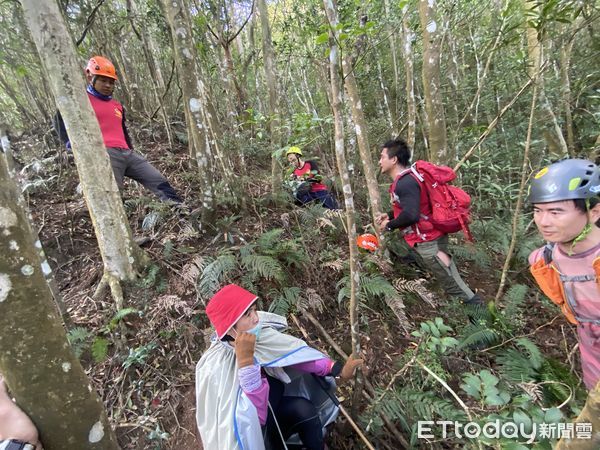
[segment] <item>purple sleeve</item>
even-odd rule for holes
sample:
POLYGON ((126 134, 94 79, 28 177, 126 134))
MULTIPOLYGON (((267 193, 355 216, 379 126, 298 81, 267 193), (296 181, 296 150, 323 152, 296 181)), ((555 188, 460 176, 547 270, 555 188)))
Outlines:
POLYGON ((297 364, 290 366, 300 371, 308 373, 313 373, 319 376, 324 376, 329 375, 334 364, 334 361, 328 358, 320 359, 308 362, 297 364))
POLYGON ((257 410, 259 421, 261 426, 265 425, 267 418, 268 408, 269 385, 266 377, 261 376, 261 370, 259 365, 258 364, 243 367, 238 370, 238 376, 241 388, 257 410))

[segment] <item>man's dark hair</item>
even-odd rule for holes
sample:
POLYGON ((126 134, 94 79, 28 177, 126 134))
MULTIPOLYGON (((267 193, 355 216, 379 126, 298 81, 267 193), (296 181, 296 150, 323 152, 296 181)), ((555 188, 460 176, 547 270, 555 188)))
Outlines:
MULTIPOLYGON (((594 197, 587 199, 579 199, 573 200, 575 208, 580 211, 586 213, 599 203, 600 203, 600 198, 596 197, 594 197), (589 209, 588 207, 589 204, 589 209)), ((598 227, 600 227, 600 219, 594 224, 598 227)))
POLYGON ((600 202, 600 199, 597 197, 593 197, 586 200, 587 199, 579 199, 573 200, 574 202, 575 208, 579 210, 584 213, 591 209, 600 202), (589 207, 588 209, 588 205, 589 203, 589 207))
POLYGON ((397 157, 398 164, 407 168, 410 164, 411 156, 411 151, 408 145, 403 139, 397 138, 398 139, 387 141, 383 146, 383 148, 387 149, 387 154, 389 158, 397 157))

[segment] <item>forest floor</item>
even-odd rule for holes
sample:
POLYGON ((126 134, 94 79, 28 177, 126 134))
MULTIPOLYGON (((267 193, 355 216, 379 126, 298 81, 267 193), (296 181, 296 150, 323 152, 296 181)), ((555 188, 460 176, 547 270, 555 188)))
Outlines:
MULTIPOLYGON (((91 297, 102 275, 102 263, 85 202, 77 190, 78 181, 74 164, 55 159, 24 168, 22 183, 27 186, 26 195, 34 222, 68 310, 73 345, 81 355, 82 364, 104 401, 123 449, 201 449, 195 421, 194 369, 211 331, 196 292, 196 284, 203 258, 225 247, 239 247, 272 228, 286 228, 297 207, 249 207, 236 218, 229 208, 220 208, 216 225, 200 230, 193 217, 182 215, 159 204, 135 182, 128 181, 123 195, 133 235, 147 238, 143 246, 153 261, 139 282, 126 288, 128 314, 116 316, 115 306, 109 296, 96 302, 91 297), (143 222, 149 210, 158 211, 160 219, 151 224, 143 222)), ((417 339, 409 334, 420 322, 453 314, 456 324, 465 319, 457 308, 448 308, 444 296, 427 280, 427 287, 437 294, 433 306, 412 297, 405 299, 406 312, 412 327, 403 327, 383 303, 361 310, 361 338, 369 381, 375 386, 386 386, 398 368, 398 361, 406 349, 416 346, 417 339)), ((350 352, 348 312, 338 304, 336 284, 343 275, 334 267, 318 267, 317 258, 307 278, 293 280, 296 286, 311 286, 325 301, 323 312, 315 314, 323 327, 345 352, 350 352)), ((566 360, 565 348, 571 349, 576 341, 573 331, 558 313, 537 308, 538 298, 532 296, 526 300, 532 312, 526 319, 531 339, 561 360, 566 360)), ((186 148, 182 146, 171 153, 163 143, 154 142, 149 132, 137 139, 144 142, 143 152, 183 195, 191 209, 196 208, 193 177, 186 168, 186 148)), ((26 136, 12 143, 16 156, 24 164, 56 155, 41 136, 26 136)), ((494 297, 498 277, 475 264, 461 264, 460 268, 468 283, 488 299, 494 297)), ((449 373, 464 373, 475 367, 490 367, 488 351, 475 352, 456 352, 444 360, 449 373)), ((324 336, 306 318, 299 314, 302 331, 290 320, 291 333, 309 340, 309 344, 335 355, 324 336)), ((363 448, 357 437, 340 417, 327 443, 331 449, 363 448)), ((429 278, 421 271, 375 260, 392 277, 429 278)), ((256 178, 248 197, 266 197, 269 183, 256 178)), ((392 436, 375 438, 381 448, 400 448, 392 436)), ((342 386, 340 393, 347 406, 351 395, 348 386, 342 386)), ((458 448, 447 442, 436 444, 437 448, 458 448)), ((307 242, 308 252, 319 252, 318 248, 307 242)), ((338 256, 342 261, 348 251, 341 250, 338 256)), ((569 363, 579 371, 574 356, 569 363)), ((340 248, 347 246, 347 240, 340 239, 340 248)), ((359 404, 356 411, 363 411, 366 404, 359 404)))

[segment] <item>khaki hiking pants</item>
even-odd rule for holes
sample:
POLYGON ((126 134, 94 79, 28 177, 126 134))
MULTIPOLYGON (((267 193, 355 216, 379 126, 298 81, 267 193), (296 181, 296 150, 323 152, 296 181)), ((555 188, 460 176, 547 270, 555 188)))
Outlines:
POLYGON ((475 294, 462 279, 452 258, 448 251, 448 236, 444 235, 436 240, 416 244, 414 250, 419 254, 423 261, 426 268, 432 272, 437 280, 442 286, 445 292, 449 295, 458 297, 465 301, 471 300, 475 294), (446 265, 438 255, 439 250, 443 252, 450 258, 450 264, 446 265))

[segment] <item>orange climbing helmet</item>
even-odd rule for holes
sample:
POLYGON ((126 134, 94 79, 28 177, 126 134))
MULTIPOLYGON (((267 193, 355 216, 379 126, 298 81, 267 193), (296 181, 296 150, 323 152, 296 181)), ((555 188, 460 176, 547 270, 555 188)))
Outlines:
POLYGON ((357 246, 367 250, 373 252, 379 248, 379 244, 378 239, 375 235, 369 233, 358 236, 357 241, 357 246))
POLYGON ((101 56, 93 56, 88 62, 85 70, 87 75, 88 74, 95 76, 103 76, 117 80, 116 70, 114 66, 110 60, 101 56))

